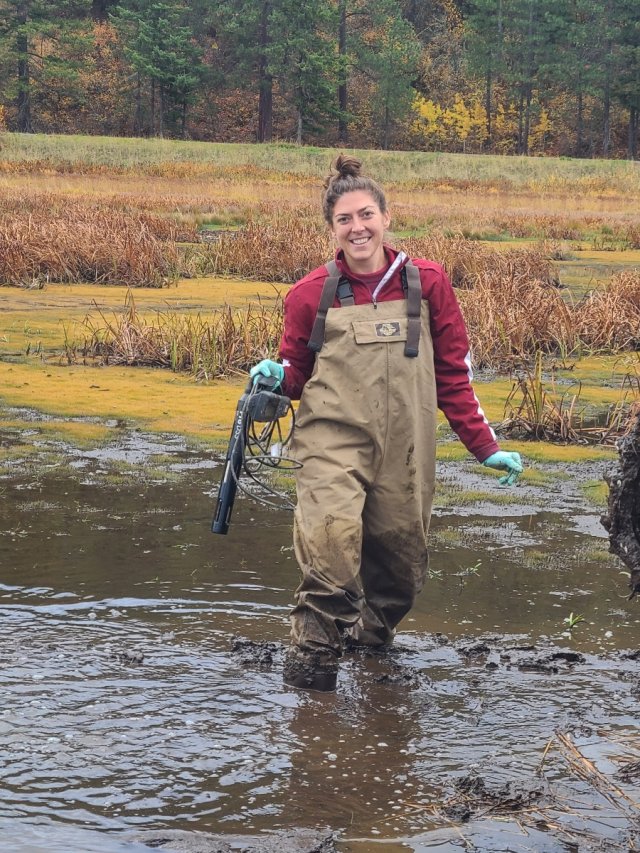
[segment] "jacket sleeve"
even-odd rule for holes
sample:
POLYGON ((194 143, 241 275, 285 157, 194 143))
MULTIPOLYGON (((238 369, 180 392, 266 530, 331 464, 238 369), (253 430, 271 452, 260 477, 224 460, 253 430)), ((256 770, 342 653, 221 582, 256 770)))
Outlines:
POLYGON ((479 461, 483 461, 499 449, 495 435, 486 418, 471 384, 472 377, 471 360, 468 337, 463 317, 452 286, 443 269, 435 264, 429 264, 427 269, 421 269, 423 292, 429 303, 431 331, 434 350, 434 362, 438 405, 446 417, 451 427, 466 447, 479 461))
POLYGON ((293 400, 299 400, 304 386, 312 374, 316 355, 307 346, 312 330, 315 317, 315 308, 305 297, 305 286, 298 284, 291 289, 284 300, 284 329, 279 352, 285 372, 283 391, 293 400))

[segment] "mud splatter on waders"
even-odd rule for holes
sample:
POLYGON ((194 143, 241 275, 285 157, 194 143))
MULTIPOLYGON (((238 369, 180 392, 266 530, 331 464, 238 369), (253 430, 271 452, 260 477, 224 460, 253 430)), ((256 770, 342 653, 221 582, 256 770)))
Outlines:
MULTIPOLYGON (((422 297, 418 269, 406 264, 407 299, 360 305, 342 294, 340 307, 326 309, 324 335, 315 324, 310 347, 319 348, 314 369, 301 398, 290 454, 304 464, 297 476, 297 505, 294 524, 294 548, 302 576, 292 617, 292 646, 285 663, 284 681, 292 686, 321 690, 334 690, 344 636, 362 644, 379 645, 392 641, 395 627, 412 606, 424 583, 428 563, 427 540, 435 478, 436 389, 428 304, 422 297)), ((332 305, 334 299, 326 296, 326 289, 339 283, 332 263, 319 308, 320 326, 323 304, 332 305)))

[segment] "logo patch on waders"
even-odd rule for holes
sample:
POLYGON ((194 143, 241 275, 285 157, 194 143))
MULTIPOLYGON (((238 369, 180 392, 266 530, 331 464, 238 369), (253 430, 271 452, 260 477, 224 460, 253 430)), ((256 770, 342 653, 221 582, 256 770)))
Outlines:
POLYGON ((376 337, 385 337, 400 336, 400 322, 383 322, 375 324, 376 337))

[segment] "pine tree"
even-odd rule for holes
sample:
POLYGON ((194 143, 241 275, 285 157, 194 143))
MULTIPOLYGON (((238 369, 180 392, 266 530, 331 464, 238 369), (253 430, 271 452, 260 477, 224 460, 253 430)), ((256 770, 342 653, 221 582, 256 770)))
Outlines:
POLYGON ((152 133, 163 137, 167 118, 175 127, 178 123, 178 115, 182 136, 186 133, 187 107, 194 97, 203 72, 200 47, 196 43, 194 32, 188 24, 188 7, 180 0, 123 0, 113 14, 113 19, 121 35, 126 56, 137 74, 136 101, 136 125, 139 131, 141 124, 141 85, 144 80, 150 82, 150 124, 152 133))
MULTIPOLYGON (((345 81, 339 104, 340 115, 344 117, 350 114, 347 92, 350 71, 356 71, 366 76, 372 84, 372 105, 377 133, 376 143, 385 148, 389 147, 394 126, 409 116, 415 92, 413 85, 418 73, 421 46, 412 26, 402 15, 399 0, 344 0, 343 7, 345 31, 344 44, 344 53, 341 57, 346 74, 345 81)), ((341 127, 341 137, 344 142, 344 134, 341 127)))
POLYGON ((4 56, 6 65, 12 69, 3 95, 15 101, 15 127, 20 132, 33 132, 35 124, 33 110, 34 86, 36 92, 44 88, 53 77, 59 78, 65 86, 72 87, 77 73, 78 64, 68 47, 78 46, 82 41, 83 19, 90 11, 90 0, 0 0, 0 55, 4 56), (40 45, 37 51, 34 46, 36 42, 40 45))
POLYGON ((614 98, 628 113, 627 154, 630 159, 638 159, 638 137, 640 129, 640 19, 638 13, 636 0, 612 0, 612 21, 615 29, 614 70, 612 85, 612 93, 614 98))
POLYGON ((485 132, 485 146, 491 150, 493 142, 493 124, 494 102, 493 91, 496 80, 503 79, 505 75, 504 54, 504 0, 474 0, 467 21, 467 57, 470 69, 481 76, 484 80, 485 132))
POLYGON ((385 150, 390 147, 394 126, 408 117, 415 91, 412 84, 416 76, 421 52, 421 47, 410 24, 396 13, 392 5, 387 3, 374 10, 376 13, 373 22, 376 27, 361 54, 365 67, 372 76, 376 84, 373 97, 374 113, 377 117, 376 124, 379 128, 378 143, 385 150))
POLYGON ((280 0, 273 8, 270 21, 272 29, 278 35, 272 41, 269 60, 273 73, 278 79, 281 92, 288 97, 294 109, 296 118, 296 141, 301 145, 305 130, 309 127, 320 127, 335 117, 336 109, 334 93, 338 78, 339 60, 334 36, 337 20, 337 10, 333 5, 315 0, 280 0))

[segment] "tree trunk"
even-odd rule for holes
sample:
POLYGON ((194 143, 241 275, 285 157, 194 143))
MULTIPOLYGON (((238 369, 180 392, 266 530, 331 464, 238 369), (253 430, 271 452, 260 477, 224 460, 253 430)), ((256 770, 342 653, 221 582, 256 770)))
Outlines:
POLYGON ((338 47, 341 66, 340 71, 340 81, 338 87, 338 105, 339 109, 338 120, 338 135, 340 144, 346 145, 348 142, 348 132, 346 115, 348 103, 346 73, 347 32, 346 23, 346 0, 340 0, 339 11, 339 32, 338 47))
POLYGON ((492 91, 492 70, 490 64, 486 71, 485 102, 486 128, 486 137, 484 141, 483 148, 486 150, 491 150, 492 146, 492 115, 491 111, 492 91))
POLYGON ((603 94, 603 127, 602 150, 604 158, 609 156, 611 141, 611 119, 610 115, 611 109, 611 98, 610 89, 611 85, 610 74, 610 67, 607 62, 605 82, 605 86, 603 94))
POLYGON ((522 146, 523 148, 522 153, 528 157, 529 152, 529 141, 531 118, 532 87, 529 82, 526 91, 525 111, 522 146))
POLYGON ((268 25, 271 8, 269 2, 263 3, 259 38, 259 45, 261 49, 259 64, 259 96, 257 142, 272 142, 273 115, 273 78, 268 69, 267 49, 269 45, 269 32, 268 25))
POLYGON ((134 136, 143 136, 142 94, 142 83, 140 74, 138 71, 136 81, 135 105, 134 122, 134 136))
POLYGON ((153 78, 151 81, 151 92, 150 96, 151 102, 151 136, 156 136, 156 122, 155 115, 156 109, 155 86, 155 81, 153 78))
POLYGON ((110 5, 109 0, 92 0, 91 13, 93 20, 100 22, 105 22, 108 20, 109 16, 108 6, 110 5))
POLYGON ((260 85, 259 104, 258 129, 257 142, 271 142, 273 133, 272 126, 273 94, 273 81, 271 75, 263 75, 260 85))
POLYGON ((639 120, 640 114, 637 108, 631 106, 629 109, 628 136, 628 158, 635 161, 638 157, 638 140, 639 120))
POLYGON ((534 65, 534 52, 533 43, 534 21, 534 3, 529 0, 529 15, 527 35, 528 36, 527 59, 525 66, 526 76, 526 81, 523 94, 524 102, 524 114, 521 118, 519 126, 520 132, 520 138, 519 142, 520 154, 528 155, 528 150, 533 82, 535 74, 534 65))
POLYGON ((629 586, 631 590, 630 599, 640 592, 640 412, 627 436, 619 441, 619 467, 604 477, 609 486, 608 515, 601 517, 602 524, 609 533, 609 550, 618 556, 626 566, 630 574, 629 586))
POLYGON ((303 117, 302 110, 299 108, 297 112, 296 142, 297 145, 301 146, 303 139, 303 117))
POLYGON ((521 90, 518 107, 518 126, 517 149, 517 153, 521 156, 524 152, 524 94, 521 90))
POLYGON ((583 109, 583 92, 580 90, 577 95, 576 135, 574 156, 581 157, 583 152, 583 132, 584 128, 583 109))
POLYGON ((390 123, 391 125, 389 105, 385 105, 384 111, 383 134, 382 147, 384 151, 389 150, 390 138, 390 123))
POLYGON ((159 98, 158 121, 158 136, 163 139, 164 129, 164 122, 165 100, 165 96, 164 87, 161 85, 159 88, 159 98))
POLYGON ((602 152, 604 157, 608 157, 610 153, 611 141, 611 93, 612 77, 613 55, 613 40, 610 33, 610 28, 612 24, 613 0, 606 0, 604 7, 604 19, 607 30, 607 35, 604 46, 604 63, 603 104, 602 152))
POLYGON ((17 9, 18 35, 16 41, 16 45, 18 61, 17 66, 18 88, 16 101, 17 111, 17 128, 19 132, 32 133, 33 129, 31 115, 30 86, 30 74, 28 52, 29 47, 26 26, 28 22, 28 2, 21 2, 17 9))
POLYGON ((186 97, 183 97, 181 108, 181 137, 183 140, 187 138, 187 133, 186 129, 187 123, 187 101, 186 97))

